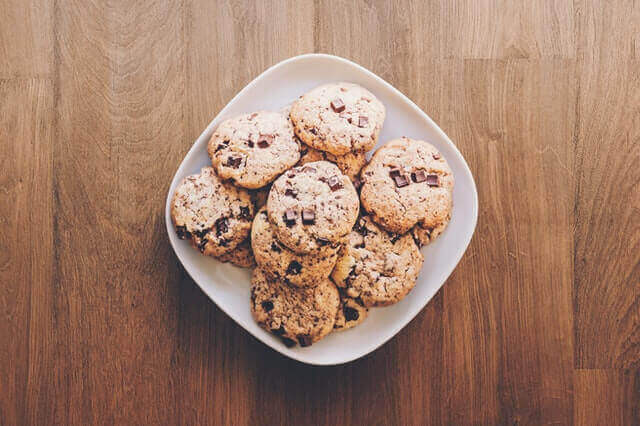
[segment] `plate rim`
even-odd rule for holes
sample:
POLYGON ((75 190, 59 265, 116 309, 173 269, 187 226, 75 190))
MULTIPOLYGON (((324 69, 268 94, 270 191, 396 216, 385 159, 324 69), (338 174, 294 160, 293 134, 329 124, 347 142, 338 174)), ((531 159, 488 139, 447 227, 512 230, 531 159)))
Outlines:
POLYGON ((323 366, 339 365, 351 362, 361 358, 375 351, 394 337, 416 317, 442 288, 451 274, 455 270, 467 249, 476 230, 479 209, 476 183, 468 164, 454 143, 442 129, 420 108, 407 96, 381 77, 357 63, 342 57, 321 53, 308 53, 288 58, 271 66, 257 76, 232 97, 211 121, 193 143, 191 147, 184 156, 169 185, 165 206, 165 222, 169 241, 176 256, 189 276, 216 306, 251 335, 272 349, 287 357, 305 364, 323 366), (462 172, 467 175, 471 183, 470 188, 473 208, 469 220, 472 224, 471 231, 461 245, 451 269, 443 279, 436 291, 418 307, 408 311, 406 318, 393 324, 390 335, 364 352, 336 360, 327 361, 308 359, 300 352, 279 348, 245 326, 244 322, 237 319, 202 286, 186 265, 171 236, 174 231, 170 213, 170 206, 174 188, 177 184, 178 177, 186 166, 187 159, 191 157, 202 139, 209 137, 218 121, 226 112, 235 101, 252 88, 261 80, 278 69, 291 63, 309 59, 319 59, 338 62, 353 67, 384 86, 411 108, 434 129, 441 139, 447 143, 457 157, 463 168, 462 172))

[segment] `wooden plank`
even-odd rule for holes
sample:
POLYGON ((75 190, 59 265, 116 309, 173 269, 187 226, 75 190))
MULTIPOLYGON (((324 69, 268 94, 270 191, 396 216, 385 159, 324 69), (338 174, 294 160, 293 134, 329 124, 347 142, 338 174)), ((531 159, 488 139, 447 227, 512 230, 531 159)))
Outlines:
POLYGON ((55 142, 56 243, 57 255, 55 312, 56 324, 62 335, 57 355, 55 399, 57 423, 66 424, 113 423, 160 424, 176 415, 176 390, 170 370, 175 352, 178 322, 176 304, 179 299, 179 275, 164 229, 164 204, 167 188, 184 141, 183 108, 185 88, 184 68, 184 7, 181 3, 146 1, 124 4, 96 1, 69 1, 56 7, 57 86, 57 136, 55 142))
POLYGON ((469 163, 478 185, 480 203, 479 222, 471 246, 444 288, 443 411, 447 424, 530 424, 565 423, 572 415, 572 291, 573 154, 570 142, 573 138, 575 91, 573 81, 574 64, 572 60, 510 61, 476 60, 453 60, 444 63, 440 85, 446 89, 441 101, 440 124, 456 143, 469 163))
MULTIPOLYGON (((275 422, 289 411, 288 405, 277 401, 296 392, 288 388, 281 396, 276 389, 286 385, 292 370, 275 361, 279 356, 251 337, 213 304, 177 265, 177 260, 171 256, 175 273, 179 275, 175 283, 181 289, 178 295, 178 344, 175 352, 173 382, 179 390, 176 395, 179 422, 185 424, 262 424, 275 422), (266 382, 262 379, 271 374, 275 378, 266 382)), ((185 136, 178 144, 180 154, 172 158, 171 173, 175 171, 195 139, 224 105, 249 82, 268 67, 286 58, 313 50, 313 1, 282 1, 272 2, 232 1, 212 2, 195 0, 187 3, 185 32, 186 86, 184 97, 184 110, 185 136)))
POLYGON ((52 314, 50 302, 52 295, 51 281, 54 266, 52 182, 53 88, 51 81, 39 79, 0 80, 0 160, 0 270, 2 289, 0 293, 0 314, 2 318, 0 328, 0 418, 2 424, 34 424, 51 411, 47 395, 53 393, 51 383, 53 360, 53 337, 55 333, 51 328, 52 314))
POLYGON ((574 17, 575 13, 573 3, 552 0, 530 1, 490 0, 466 0, 453 2, 443 2, 442 13, 440 21, 443 34, 443 54, 448 58, 498 59, 575 58, 574 25, 574 17))
POLYGON ((579 426, 584 425, 607 425, 612 426, 635 425, 640 424, 640 371, 606 370, 576 370, 575 375, 574 415, 574 424, 579 426))
POLYGON ((640 170, 637 165, 640 155, 640 62, 634 58, 634 32, 640 31, 640 21, 637 13, 632 12, 633 3, 629 1, 612 5, 608 2, 586 2, 580 21, 579 91, 577 136, 575 145, 578 172, 575 182, 575 277, 574 292, 575 316, 575 363, 577 368, 640 368, 640 223, 637 216, 640 206, 640 170))
POLYGON ((3 0, 0 10, 0 58, 0 79, 38 77, 50 77, 53 70, 53 39, 52 35, 53 29, 53 1, 49 0, 44 1, 34 0, 3 0))

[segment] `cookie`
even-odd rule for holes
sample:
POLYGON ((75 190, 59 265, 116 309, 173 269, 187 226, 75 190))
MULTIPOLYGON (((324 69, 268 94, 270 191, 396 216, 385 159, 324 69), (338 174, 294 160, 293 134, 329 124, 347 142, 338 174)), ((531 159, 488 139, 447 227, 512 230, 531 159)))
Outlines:
POLYGON ((415 242, 410 234, 399 235, 391 234, 377 226, 368 215, 360 218, 341 249, 336 266, 332 273, 331 277, 336 285, 342 288, 349 297, 358 298, 367 307, 391 305, 399 301, 407 295, 415 285, 417 277, 422 266, 424 258, 415 242))
POLYGON ((263 328, 280 337, 287 346, 292 346, 297 343, 304 347, 315 343, 331 332, 333 328, 339 304, 339 294, 334 284, 328 279, 323 280, 313 287, 293 287, 279 280, 273 280, 258 267, 253 272, 251 283, 251 312, 256 322, 263 328))
POLYGON ((449 221, 451 215, 454 178, 450 168, 443 156, 429 143, 404 137, 389 142, 375 152, 370 162, 363 169, 361 173, 362 186, 361 191, 361 199, 364 209, 371 214, 373 219, 386 229, 395 233, 403 234, 414 228, 414 235, 420 244, 427 244, 441 232, 449 221))
POLYGON ((242 242, 234 249, 215 258, 224 263, 230 263, 236 266, 244 268, 252 268, 256 265, 254 257, 251 246, 251 243, 249 239, 242 242))
POLYGON ((255 215, 251 233, 252 247, 257 264, 269 275, 295 286, 313 286, 327 279, 336 262, 339 245, 327 245, 305 255, 298 254, 286 247, 276 239, 273 228, 268 219, 265 207, 255 215))
POLYGON ((278 240, 296 253, 307 253, 325 246, 341 242, 344 237, 351 229, 357 218, 359 210, 358 194, 349 178, 342 174, 336 165, 325 161, 320 161, 293 168, 282 175, 273 183, 267 202, 267 209, 270 221, 274 226, 274 232, 278 240))
POLYGON ((290 116, 296 135, 306 144, 314 148, 336 155, 344 155, 350 152, 365 152, 370 150, 375 146, 385 118, 385 107, 373 94, 364 88, 353 83, 333 83, 320 86, 303 95, 292 104, 290 116))
POLYGON ((249 236, 254 210, 248 192, 222 181, 211 167, 204 167, 199 174, 188 176, 176 188, 171 204, 171 216, 179 238, 190 240, 192 245, 205 255, 220 256, 233 250, 249 236))
POLYGON ((363 305, 361 300, 352 298, 346 295, 345 291, 340 291, 340 303, 333 330, 340 331, 355 327, 366 319, 369 309, 363 305))
POLYGON ((347 176, 353 181, 355 181, 360 172, 360 171, 367 161, 365 152, 350 152, 344 155, 337 156, 330 153, 318 150, 303 144, 301 148, 301 156, 296 166, 304 165, 310 162, 321 161, 328 161, 336 164, 343 174, 347 176))
POLYGON ((221 123, 213 134, 208 144, 208 152, 214 167, 221 178, 225 180, 233 180, 236 185, 251 189, 263 187, 272 181, 283 172, 295 164, 299 159, 299 144, 294 137, 292 126, 288 118, 282 114, 277 112, 260 111, 255 113, 240 115, 226 120, 221 123))

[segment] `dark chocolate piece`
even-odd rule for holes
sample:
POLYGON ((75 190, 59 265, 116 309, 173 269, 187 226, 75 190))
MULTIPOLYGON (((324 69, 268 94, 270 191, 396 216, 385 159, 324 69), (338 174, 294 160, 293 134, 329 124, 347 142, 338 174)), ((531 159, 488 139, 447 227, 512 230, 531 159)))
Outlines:
POLYGON ((359 314, 357 310, 353 308, 349 307, 345 307, 343 310, 345 317, 346 321, 354 321, 358 320, 359 316, 359 314))
POLYGON ((271 311, 274 307, 273 302, 269 301, 263 301, 261 304, 262 308, 267 312, 271 311))
POLYGON ((227 217, 223 217, 216 220, 215 224, 216 228, 216 236, 219 236, 218 237, 222 234, 228 232, 228 227, 229 223, 227 217))
POLYGON ((393 178, 397 187, 400 188, 404 187, 409 185, 409 180, 403 175, 398 175, 393 178))
POLYGON ((296 222, 297 213, 292 209, 287 209, 285 212, 284 216, 284 220, 288 227, 293 226, 296 222))
POLYGON ((302 334, 297 336, 299 343, 301 347, 307 347, 311 345, 312 345, 312 340, 311 336, 304 334, 302 334))
POLYGON ((262 148, 266 148, 272 144, 274 139, 274 135, 263 135, 261 134, 258 140, 258 147, 262 148))
POLYGON ((428 176, 427 174, 426 180, 427 184, 431 187, 438 187, 439 185, 439 176, 435 174, 429 174, 428 176))
POLYGON ((345 105, 343 101, 339 98, 337 98, 331 101, 331 106, 333 110, 337 113, 339 113, 345 110, 345 105))
POLYGON ((359 116, 358 123, 358 127, 364 127, 368 125, 368 117, 364 116, 359 116))
POLYGON ((303 209, 302 214, 302 220, 303 224, 314 224, 315 222, 315 214, 314 210, 308 209, 303 209))
POLYGON ((336 191, 342 188, 343 188, 342 182, 341 182, 339 177, 334 175, 328 179, 327 183, 331 189, 332 191, 336 191))
POLYGON ((424 170, 419 170, 411 174, 411 177, 414 182, 419 183, 420 183, 426 180, 427 178, 426 174, 424 170))
POLYGON ((288 187, 285 191, 285 196, 288 196, 293 198, 297 198, 297 196, 298 192, 296 190, 289 188, 288 187))
POLYGON ((291 261, 287 268, 287 269, 286 273, 290 275, 296 275, 300 274, 302 267, 302 265, 298 262, 294 260, 292 261, 291 261))

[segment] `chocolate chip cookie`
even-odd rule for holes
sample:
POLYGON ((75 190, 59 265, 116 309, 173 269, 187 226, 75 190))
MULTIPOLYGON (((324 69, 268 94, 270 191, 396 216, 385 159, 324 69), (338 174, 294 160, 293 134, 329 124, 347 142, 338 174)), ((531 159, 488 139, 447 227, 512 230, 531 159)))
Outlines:
POLYGON ((331 332, 333 328, 339 304, 339 296, 335 285, 328 279, 323 280, 314 287, 293 287, 279 280, 273 280, 260 268, 256 268, 253 273, 251 284, 251 312, 256 322, 263 328, 280 337, 287 346, 292 346, 297 343, 304 347, 313 344, 331 332))
POLYGON ((273 231, 273 227, 268 219, 265 207, 255 215, 251 233, 251 238, 254 255, 257 263, 268 275, 296 286, 314 286, 321 282, 328 277, 336 262, 339 245, 333 245, 329 244, 305 255, 298 254, 288 248, 277 240, 273 231))
POLYGON ((204 167, 199 174, 188 176, 176 188, 171 204, 171 216, 178 236, 182 239, 189 239, 194 247, 204 254, 216 257, 232 251, 244 240, 249 236, 254 210, 249 193, 245 190, 236 187, 231 184, 222 182, 211 167, 204 167))
POLYGON ((421 245, 431 241, 446 227, 451 215, 454 178, 451 169, 442 155, 430 144, 424 141, 403 137, 389 142, 375 152, 370 162, 363 169, 361 173, 362 186, 361 199, 364 209, 371 214, 373 219, 386 229, 395 233, 403 234, 413 229, 413 234, 421 245))
POLYGON ((282 175, 273 184, 267 202, 267 209, 270 221, 274 226, 274 232, 278 240, 296 253, 307 253, 325 246, 341 242, 344 237, 351 229, 357 218, 359 210, 358 194, 349 178, 342 174, 337 166, 324 160, 293 168, 282 175))
POLYGON ((294 137, 293 129, 291 123, 286 116, 278 112, 259 111, 254 113, 240 115, 226 120, 221 123, 213 134, 208 144, 208 152, 214 167, 221 178, 225 180, 233 180, 236 185, 251 189, 263 187, 272 181, 280 174, 295 164, 299 159, 299 143, 294 137))
POLYGON ((290 116, 295 132, 304 143, 314 148, 337 155, 344 155, 350 152, 365 152, 370 150, 375 146, 385 118, 385 107, 373 94, 361 86, 350 83, 332 83, 317 87, 296 100, 292 106, 290 116))
POLYGON ((365 307, 360 299, 355 299, 350 297, 343 291, 339 288, 340 298, 340 303, 335 322, 334 329, 338 331, 344 330, 355 327, 366 319, 369 309, 365 307))
POLYGON ((418 247, 410 234, 399 235, 390 233, 377 226, 368 215, 360 218, 348 236, 346 242, 340 251, 336 266, 331 276, 336 285, 344 289, 345 293, 352 298, 357 298, 367 307, 391 305, 399 301, 407 295, 414 286, 424 260, 418 247))
POLYGON ((301 148, 301 155, 300 159, 296 165, 298 166, 317 161, 328 161, 336 164, 341 171, 353 181, 355 181, 360 172, 360 171, 367 161, 365 152, 350 152, 344 155, 337 156, 327 152, 318 150, 303 144, 301 148))

